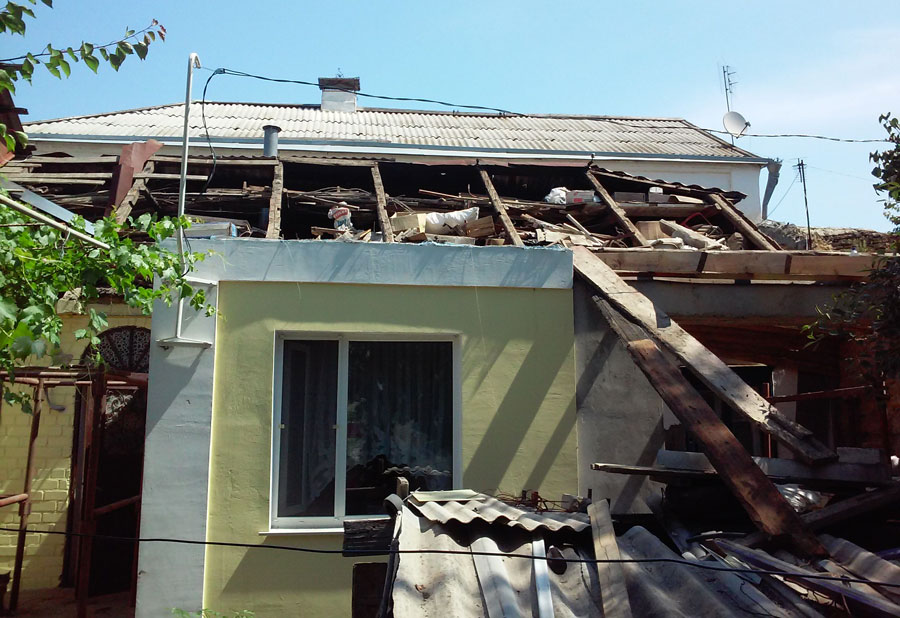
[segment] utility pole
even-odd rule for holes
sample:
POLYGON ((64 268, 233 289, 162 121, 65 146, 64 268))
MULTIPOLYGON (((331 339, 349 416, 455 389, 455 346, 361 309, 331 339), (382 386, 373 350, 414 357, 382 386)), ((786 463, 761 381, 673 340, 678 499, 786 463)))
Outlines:
POLYGON ((795 167, 798 171, 802 186, 806 213, 807 225, 807 250, 812 249, 811 230, 807 194, 807 189, 805 173, 805 164, 803 160, 799 158, 797 165, 795 167))

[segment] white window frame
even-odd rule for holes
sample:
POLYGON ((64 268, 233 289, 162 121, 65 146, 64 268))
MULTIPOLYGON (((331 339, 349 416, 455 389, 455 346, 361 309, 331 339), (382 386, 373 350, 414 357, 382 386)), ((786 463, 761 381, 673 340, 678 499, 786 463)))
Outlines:
POLYGON ((273 369, 272 432, 270 459, 270 533, 306 532, 315 533, 342 533, 344 520, 360 520, 381 518, 373 515, 345 515, 346 486, 348 365, 350 341, 403 342, 418 341, 451 342, 452 349, 452 489, 460 489, 462 478, 462 440, 461 417, 462 413, 461 362, 461 337, 459 333, 363 333, 308 331, 277 331, 275 335, 275 349, 273 369), (279 459, 281 432, 283 362, 284 342, 291 340, 325 340, 338 342, 338 369, 335 436, 335 493, 334 516, 294 517, 281 517, 277 516, 279 476, 279 459))

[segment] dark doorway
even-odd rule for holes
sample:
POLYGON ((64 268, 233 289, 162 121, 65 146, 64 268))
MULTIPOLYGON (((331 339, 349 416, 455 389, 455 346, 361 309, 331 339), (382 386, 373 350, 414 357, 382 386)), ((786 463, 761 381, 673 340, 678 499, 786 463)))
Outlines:
MULTIPOLYGON (((132 538, 138 535, 139 527, 146 412, 146 389, 132 386, 115 386, 107 389, 106 402, 99 434, 96 438, 99 450, 94 504, 86 504, 83 498, 86 479, 84 440, 87 431, 86 424, 87 387, 78 391, 76 399, 69 509, 67 528, 71 531, 79 530, 79 523, 88 519, 87 509, 93 509, 96 535, 132 538)), ((137 547, 133 543, 97 538, 92 541, 88 595, 92 596, 133 590, 137 547)), ((139 327, 127 326, 108 330, 101 334, 99 345, 86 349, 81 362, 89 366, 96 363, 98 353, 107 370, 146 373, 149 368, 150 330, 139 327)), ((68 536, 62 583, 65 587, 75 585, 77 579, 78 541, 68 536)))

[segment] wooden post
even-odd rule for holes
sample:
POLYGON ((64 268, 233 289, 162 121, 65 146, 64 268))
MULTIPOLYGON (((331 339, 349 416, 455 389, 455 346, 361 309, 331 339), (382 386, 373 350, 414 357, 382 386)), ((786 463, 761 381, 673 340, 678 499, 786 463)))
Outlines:
POLYGON ((392 225, 386 210, 387 200, 379 167, 377 162, 372 164, 371 170, 377 202, 376 207, 377 217, 382 232, 383 242, 393 243, 394 242, 392 225))
POLYGON ((279 160, 274 167, 273 179, 270 198, 269 209, 269 217, 266 235, 267 239, 279 239, 281 234, 282 196, 283 198, 283 163, 279 160))
POLYGON ((604 618, 630 618, 632 614, 622 565, 616 562, 621 559, 607 503, 606 501, 592 503, 587 507, 592 529, 595 556, 597 560, 610 560, 614 562, 597 562, 597 568, 602 600, 604 618))
POLYGON ((484 185, 488 193, 491 202, 495 210, 498 214, 503 228, 510 241, 516 246, 523 247, 524 245, 508 214, 505 206, 495 188, 486 170, 479 168, 479 172, 484 185))
POLYGON ((733 409, 753 421, 763 430, 782 442, 806 463, 813 465, 836 460, 838 456, 823 444, 806 428, 786 418, 745 382, 719 358, 683 329, 648 298, 626 283, 609 267, 586 248, 578 247, 573 250, 575 271, 597 290, 613 307, 630 321, 641 326, 647 333, 666 347, 714 393, 733 409))
POLYGON ((639 246, 649 246, 648 242, 609 193, 592 172, 589 169, 585 174, 595 190, 613 214, 618 222, 634 239, 635 243, 639 246))
POLYGON ((92 376, 89 405, 85 406, 86 413, 84 442, 85 446, 84 481, 84 490, 82 500, 82 515, 80 523, 79 552, 76 573, 76 597, 78 618, 85 618, 87 614, 87 603, 89 591, 93 536, 96 530, 94 513, 95 509, 97 476, 102 438, 102 430, 106 404, 106 377, 102 370, 92 376))
POLYGON ((13 580, 9 604, 9 612, 16 612, 20 589, 27 533, 27 524, 31 509, 31 495, 32 479, 34 472, 34 457, 36 440, 38 436, 43 394, 43 380, 39 379, 38 384, 34 386, 32 398, 32 422, 26 461, 25 476, 22 493, 28 496, 19 506, 19 515, 20 519, 13 574, 13 580))

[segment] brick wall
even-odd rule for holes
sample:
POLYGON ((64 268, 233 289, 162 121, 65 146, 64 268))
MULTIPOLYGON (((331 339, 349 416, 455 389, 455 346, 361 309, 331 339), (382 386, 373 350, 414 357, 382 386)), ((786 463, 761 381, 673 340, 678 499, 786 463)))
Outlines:
MULTIPOLYGON (((70 477, 70 461, 72 446, 75 397, 75 389, 58 387, 50 390, 51 403, 65 406, 63 413, 52 410, 45 404, 42 410, 39 432, 35 450, 32 512, 28 519, 30 528, 65 531, 70 477)), ((16 494, 23 490, 24 470, 32 417, 8 405, 4 405, 0 414, 0 494, 16 494)), ((58 587, 63 564, 65 537, 60 535, 45 535, 30 533, 27 538, 22 584, 23 589, 58 587)), ((93 307, 108 314, 109 327, 134 326, 150 328, 150 317, 140 315, 124 305, 107 303, 93 307)), ((84 315, 64 314, 64 330, 61 347, 77 361, 86 345, 74 339, 74 331, 87 325, 84 315)), ((13 568, 17 533, 0 530, 0 573, 11 572, 13 568)), ((0 528, 18 528, 18 506, 0 507, 0 528)))

